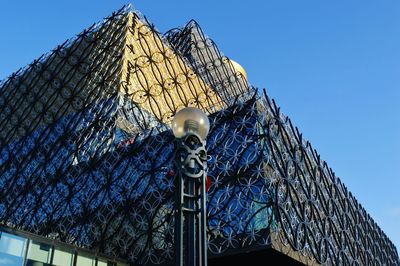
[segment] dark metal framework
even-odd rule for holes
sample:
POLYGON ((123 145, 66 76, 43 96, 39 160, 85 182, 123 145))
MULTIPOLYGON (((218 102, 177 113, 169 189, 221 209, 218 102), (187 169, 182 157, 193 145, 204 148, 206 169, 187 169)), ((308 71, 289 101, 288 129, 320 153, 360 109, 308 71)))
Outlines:
POLYGON ((207 266, 207 247, 206 214, 206 180, 207 154, 205 144, 197 134, 191 133, 180 139, 175 140, 177 144, 174 161, 175 167, 177 171, 176 200, 177 205, 176 207, 175 244, 176 254, 175 252, 176 266, 207 266))
POLYGON ((176 209, 174 197, 176 175, 173 163, 173 138, 168 125, 172 116, 183 106, 193 106, 203 109, 210 115, 211 127, 207 142, 209 187, 207 195, 207 225, 208 251, 210 257, 221 256, 264 248, 289 249, 312 262, 327 265, 400 265, 398 254, 393 244, 289 120, 266 94, 258 94, 233 67, 194 21, 182 28, 172 30, 163 36, 148 22, 130 7, 125 7, 57 48, 0 83, 0 221, 2 225, 44 236, 115 257, 125 259, 136 265, 169 264, 173 263, 175 224, 174 213, 176 209))

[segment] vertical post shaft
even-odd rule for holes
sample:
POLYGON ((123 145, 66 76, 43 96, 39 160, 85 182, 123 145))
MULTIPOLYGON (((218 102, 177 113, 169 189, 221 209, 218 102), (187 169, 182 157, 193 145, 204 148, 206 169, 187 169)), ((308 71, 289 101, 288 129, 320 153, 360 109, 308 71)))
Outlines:
POLYGON ((207 156, 205 147, 205 143, 196 133, 190 133, 183 138, 177 139, 174 163, 178 173, 176 187, 176 201, 175 231, 175 246, 176 266, 207 266, 206 207, 206 162, 207 156))

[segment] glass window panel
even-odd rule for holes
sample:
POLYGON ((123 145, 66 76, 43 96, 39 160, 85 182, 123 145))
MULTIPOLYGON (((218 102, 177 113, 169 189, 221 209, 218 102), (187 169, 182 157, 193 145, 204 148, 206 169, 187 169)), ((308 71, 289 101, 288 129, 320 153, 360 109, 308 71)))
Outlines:
POLYGON ((28 261, 28 265, 35 265, 34 262, 50 263, 52 250, 51 246, 43 243, 36 242, 31 240, 29 244, 28 255, 27 257, 28 261))
POLYGON ((22 266, 24 263, 24 258, 27 240, 25 238, 6 233, 0 231, 0 266, 22 266))
POLYGON ((107 264, 107 260, 99 259, 98 260, 97 266, 110 266, 107 264))
POLYGON ((107 263, 102 261, 98 261, 97 266, 107 266, 107 263))
POLYGON ((56 248, 54 251, 54 255, 52 264, 55 266, 72 266, 73 264, 73 254, 70 252, 63 251, 56 248))
POLYGON ((78 255, 77 260, 77 266, 95 266, 95 259, 93 258, 85 257, 87 256, 78 255))

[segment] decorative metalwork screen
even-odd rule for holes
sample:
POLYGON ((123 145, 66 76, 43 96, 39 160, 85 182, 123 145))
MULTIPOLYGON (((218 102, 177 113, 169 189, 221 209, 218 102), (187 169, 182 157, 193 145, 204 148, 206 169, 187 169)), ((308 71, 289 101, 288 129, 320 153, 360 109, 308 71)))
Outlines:
POLYGON ((0 222, 4 225, 68 243, 110 256, 125 259, 133 264, 168 264, 173 261, 174 209, 174 182, 175 172, 172 162, 174 143, 168 124, 177 110, 185 106, 193 106, 203 109, 210 115, 211 129, 207 145, 210 158, 208 165, 208 223, 209 253, 216 256, 256 248, 273 246, 272 235, 277 235, 283 244, 319 263, 329 265, 358 265, 377 264, 400 265, 396 248, 297 130, 266 95, 260 95, 219 51, 213 42, 204 35, 197 23, 192 21, 185 26, 162 35, 144 18, 129 7, 125 7, 99 23, 93 26, 2 82, 0 89, 0 222))

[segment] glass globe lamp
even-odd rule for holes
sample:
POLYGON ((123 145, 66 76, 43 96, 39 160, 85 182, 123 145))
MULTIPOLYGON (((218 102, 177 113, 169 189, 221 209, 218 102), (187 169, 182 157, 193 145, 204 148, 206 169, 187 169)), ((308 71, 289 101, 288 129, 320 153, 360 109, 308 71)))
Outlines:
POLYGON ((204 141, 208 134, 210 126, 209 120, 206 114, 201 110, 197 108, 190 107, 186 107, 177 112, 172 121, 172 127, 173 133, 176 138, 181 138, 185 136, 189 133, 195 133, 204 141))

